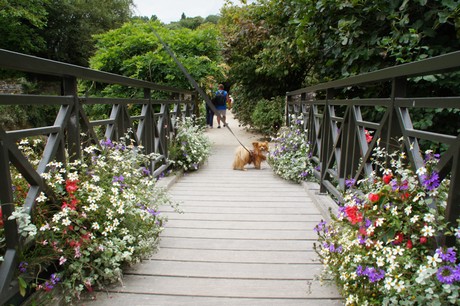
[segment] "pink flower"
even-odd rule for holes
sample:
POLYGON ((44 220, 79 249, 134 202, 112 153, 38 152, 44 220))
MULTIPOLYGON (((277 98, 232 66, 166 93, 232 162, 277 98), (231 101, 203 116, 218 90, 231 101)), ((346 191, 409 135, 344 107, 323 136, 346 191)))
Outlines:
POLYGON ((67 260, 65 257, 61 256, 59 260, 59 265, 63 265, 67 260))

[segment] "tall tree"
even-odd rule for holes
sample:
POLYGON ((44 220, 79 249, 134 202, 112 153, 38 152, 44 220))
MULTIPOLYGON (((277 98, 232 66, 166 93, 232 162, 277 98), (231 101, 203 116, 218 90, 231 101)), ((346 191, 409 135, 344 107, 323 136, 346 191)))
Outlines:
POLYGON ((133 5, 133 0, 94 0, 90 1, 76 0, 49 0, 46 9, 48 13, 48 23, 46 27, 39 32, 46 42, 47 47, 38 55, 48 58, 80 65, 88 66, 88 60, 94 50, 94 44, 93 35, 102 33, 120 26, 131 18, 131 8, 133 5))
POLYGON ((31 0, 27 1, 19 0, 0 0, 0 48, 23 53, 33 53, 45 48, 45 40, 37 33, 46 26, 47 18, 48 13, 45 8, 49 0, 31 0))

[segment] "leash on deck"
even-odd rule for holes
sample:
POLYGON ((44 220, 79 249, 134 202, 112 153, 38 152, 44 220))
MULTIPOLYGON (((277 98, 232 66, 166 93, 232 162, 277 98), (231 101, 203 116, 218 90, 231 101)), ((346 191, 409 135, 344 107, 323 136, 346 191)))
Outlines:
POLYGON ((169 47, 163 40, 155 30, 151 24, 150 27, 153 33, 158 39, 168 53, 173 59, 179 68, 187 78, 189 82, 195 89, 203 99, 207 105, 221 120, 234 137, 246 151, 248 151, 252 156, 252 151, 247 148, 238 138, 221 115, 219 113, 209 97, 202 89, 188 72, 187 70, 177 58, 174 53, 169 47))

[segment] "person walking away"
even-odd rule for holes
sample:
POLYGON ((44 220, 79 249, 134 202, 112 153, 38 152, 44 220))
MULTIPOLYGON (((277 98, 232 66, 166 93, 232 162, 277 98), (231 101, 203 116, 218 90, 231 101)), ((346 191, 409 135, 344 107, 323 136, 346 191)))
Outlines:
MULTIPOLYGON (((211 128, 213 128, 213 125, 214 113, 207 103, 205 103, 206 111, 206 125, 210 127, 211 128)), ((212 101, 214 105, 215 107, 215 105, 214 101, 212 101)))
POLYGON ((227 105, 229 97, 228 93, 224 89, 224 85, 219 83, 218 88, 218 89, 215 94, 215 104, 217 112, 217 114, 216 112, 217 118, 218 128, 221 128, 221 116, 225 127, 226 123, 226 113, 227 105))

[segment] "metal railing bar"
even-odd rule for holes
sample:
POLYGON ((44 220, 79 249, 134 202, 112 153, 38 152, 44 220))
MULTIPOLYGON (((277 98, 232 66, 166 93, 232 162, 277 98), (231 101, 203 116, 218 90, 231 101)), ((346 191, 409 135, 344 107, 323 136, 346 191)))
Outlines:
POLYGON ((407 136, 421 139, 428 140, 435 142, 446 143, 444 144, 452 145, 458 139, 457 136, 454 136, 442 134, 431 132, 412 129, 406 129, 405 131, 405 135, 407 136))
POLYGON ((356 124, 363 127, 373 129, 377 129, 381 127, 381 125, 380 123, 376 123, 367 121, 360 120, 356 120, 356 124))
POLYGON ((130 86, 140 88, 146 88, 154 90, 170 92, 175 92, 187 94, 191 94, 194 92, 192 91, 153 83, 129 78, 111 73, 99 71, 74 65, 41 58, 29 55, 14 52, 8 50, 0 49, 0 66, 5 69, 9 69, 30 72, 34 73, 64 77, 71 75, 77 78, 89 80, 109 84, 122 84, 125 86, 130 86))
POLYGON ((386 98, 376 98, 374 99, 336 99, 329 101, 330 106, 331 105, 338 106, 380 106, 384 107, 386 106, 390 106, 391 100, 392 99, 386 98))
POLYGON ((65 96, 33 95, 26 95, 20 94, 14 95, 0 94, 0 105, 34 105, 38 104, 43 105, 69 105, 74 103, 73 96, 65 96))
POLYGON ((333 116, 330 117, 331 120, 336 122, 343 123, 344 119, 343 117, 333 116))
POLYGON ((59 126, 46 126, 48 127, 35 128, 19 130, 12 131, 8 131, 4 132, 12 139, 17 140, 24 138, 36 136, 40 136, 47 135, 52 133, 56 133, 61 131, 61 127, 59 126))
POLYGON ((293 91, 287 93, 288 96, 334 88, 341 88, 351 86, 356 86, 371 83, 382 82, 393 79, 403 77, 407 78, 422 75, 431 75, 450 71, 460 67, 460 51, 450 53, 414 62, 387 68, 376 71, 354 76, 347 78, 320 84, 293 91))
POLYGON ((87 105, 115 105, 113 104, 120 105, 138 105, 147 104, 148 100, 143 99, 139 99, 117 98, 87 98, 79 97, 80 100, 82 104, 87 105))
POLYGON ((422 98, 395 98, 395 106, 399 107, 416 108, 459 108, 460 104, 460 97, 426 97, 422 98))
POLYGON ((99 120, 89 121, 89 123, 92 127, 97 126, 107 125, 110 124, 114 124, 116 120, 114 119, 105 119, 103 120, 99 120))

